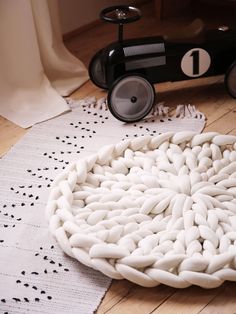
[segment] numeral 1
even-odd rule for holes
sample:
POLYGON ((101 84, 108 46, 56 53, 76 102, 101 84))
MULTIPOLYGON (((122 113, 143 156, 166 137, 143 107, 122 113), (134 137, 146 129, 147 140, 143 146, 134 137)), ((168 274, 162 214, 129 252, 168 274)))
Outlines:
POLYGON ((199 50, 195 50, 195 52, 194 50, 190 56, 193 57, 193 75, 198 75, 199 73, 199 50))

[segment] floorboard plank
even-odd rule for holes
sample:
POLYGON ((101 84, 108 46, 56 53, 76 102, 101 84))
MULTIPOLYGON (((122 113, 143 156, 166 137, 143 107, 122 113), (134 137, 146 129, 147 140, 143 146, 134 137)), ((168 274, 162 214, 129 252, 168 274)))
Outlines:
POLYGON ((0 157, 2 157, 13 145, 17 143, 22 136, 28 131, 16 125, 11 122, 0 116, 0 157))
POLYGON ((207 290, 196 286, 192 286, 183 290, 179 290, 176 292, 155 310, 152 314, 189 314, 189 313, 193 314, 197 313, 216 296, 219 294, 222 289, 221 287, 216 289, 207 290))
POLYGON ((212 131, 216 131, 223 134, 226 134, 230 132, 234 129, 235 129, 236 123, 236 111, 232 110, 230 111, 218 119, 207 126, 207 127, 203 130, 207 132, 212 131))
POLYGON ((134 284, 125 280, 118 281, 114 279, 110 287, 104 298, 102 303, 97 312, 97 314, 102 314, 106 313, 119 303, 127 294, 128 296, 129 291, 133 288, 134 284))
POLYGON ((225 285, 220 294, 216 297, 205 307, 198 313, 205 314, 232 314, 236 313, 236 300, 235 295, 236 287, 236 283, 235 283, 230 282, 225 285))
POLYGON ((168 287, 164 285, 161 285, 154 288, 145 288, 138 286, 134 286, 124 298, 118 303, 108 311, 105 313, 110 314, 147 314, 152 313, 155 309, 172 295, 176 290, 173 288, 168 287))

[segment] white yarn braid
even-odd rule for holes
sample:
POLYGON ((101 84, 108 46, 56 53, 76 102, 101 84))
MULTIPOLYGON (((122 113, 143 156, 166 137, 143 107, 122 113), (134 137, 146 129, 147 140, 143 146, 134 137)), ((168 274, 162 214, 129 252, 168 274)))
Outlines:
POLYGON ((64 252, 86 265, 100 271, 111 278, 120 279, 125 278, 141 286, 152 287, 162 283, 177 288, 184 288, 194 284, 206 288, 213 288, 219 286, 226 280, 236 281, 236 137, 213 132, 200 134, 189 132, 165 133, 155 137, 147 136, 124 140, 117 144, 103 147, 96 154, 71 164, 56 178, 47 204, 46 215, 52 232, 64 252))

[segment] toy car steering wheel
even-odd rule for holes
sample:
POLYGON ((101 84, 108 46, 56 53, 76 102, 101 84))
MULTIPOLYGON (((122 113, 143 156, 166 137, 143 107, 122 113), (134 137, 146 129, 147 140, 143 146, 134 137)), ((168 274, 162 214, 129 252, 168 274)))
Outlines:
POLYGON ((126 24, 134 22, 140 19, 141 17, 141 11, 137 8, 132 6, 126 5, 119 5, 117 6, 113 6, 103 9, 100 14, 100 18, 110 23, 121 24, 126 24))

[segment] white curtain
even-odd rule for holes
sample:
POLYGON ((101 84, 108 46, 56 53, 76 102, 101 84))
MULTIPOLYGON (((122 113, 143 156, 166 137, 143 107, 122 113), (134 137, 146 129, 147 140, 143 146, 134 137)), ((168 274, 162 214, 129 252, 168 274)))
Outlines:
POLYGON ((63 44, 60 26, 57 0, 0 0, 0 115, 8 119, 24 128, 30 127, 36 123, 49 119, 69 110, 67 103, 61 96, 67 96, 83 84, 88 78, 87 71, 83 64, 68 51, 63 44))

